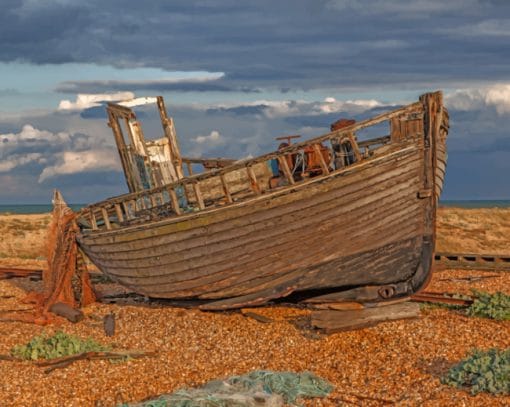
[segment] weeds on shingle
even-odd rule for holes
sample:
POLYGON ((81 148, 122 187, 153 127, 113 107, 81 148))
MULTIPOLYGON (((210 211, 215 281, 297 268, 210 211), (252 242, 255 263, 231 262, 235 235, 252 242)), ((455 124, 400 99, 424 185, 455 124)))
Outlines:
POLYGON ((474 350, 471 355, 454 366, 447 373, 441 380, 442 383, 451 386, 468 390, 474 395, 481 392, 485 392, 497 395, 506 395, 510 394, 510 349, 503 350, 493 349, 486 351, 474 350))

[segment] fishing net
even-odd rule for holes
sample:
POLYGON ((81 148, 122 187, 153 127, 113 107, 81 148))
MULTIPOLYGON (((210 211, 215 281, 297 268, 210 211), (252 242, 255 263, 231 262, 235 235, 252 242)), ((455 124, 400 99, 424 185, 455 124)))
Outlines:
POLYGON ((47 252, 48 268, 43 272, 44 296, 44 310, 47 311, 54 303, 61 302, 73 307, 85 306, 95 301, 95 296, 91 286, 89 275, 81 253, 76 242, 76 235, 79 230, 76 220, 76 214, 68 207, 59 191, 55 191, 53 202, 54 207, 52 215, 52 221, 49 227, 47 252))
POLYGON ((217 380, 209 382, 199 388, 186 388, 167 395, 163 395, 156 399, 140 403, 125 405, 131 407, 277 407, 287 405, 299 405, 298 400, 302 398, 325 397, 332 391, 333 387, 329 382, 309 372, 298 373, 288 372, 255 371, 245 375, 232 377, 225 380, 217 380))
POLYGON ((76 214, 68 207, 59 191, 54 192, 52 219, 48 230, 47 253, 48 266, 43 272, 43 292, 31 292, 24 301, 36 304, 36 316, 24 316, 24 320, 33 319, 34 323, 45 324, 51 321, 52 317, 49 313, 51 306, 57 303, 63 303, 74 308, 85 306, 95 301, 95 296, 83 257, 77 245, 76 236, 79 230, 76 221, 76 214))

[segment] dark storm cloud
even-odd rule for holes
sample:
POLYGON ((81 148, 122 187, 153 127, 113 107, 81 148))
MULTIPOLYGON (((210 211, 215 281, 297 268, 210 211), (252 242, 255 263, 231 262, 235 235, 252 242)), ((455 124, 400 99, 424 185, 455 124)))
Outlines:
POLYGON ((453 0, 448 2, 435 0, 368 2, 331 0, 238 2, 233 0, 213 1, 155 1, 122 0, 108 1, 90 0, 86 2, 51 1, 45 2, 11 0, 3 3, 0 23, 0 61, 22 60, 37 63, 88 62, 128 67, 147 66, 173 70, 202 70, 226 73, 221 84, 186 85, 182 88, 168 84, 171 89, 216 90, 224 91, 246 86, 248 90, 273 87, 279 89, 330 87, 354 88, 398 85, 402 87, 423 87, 453 85, 473 81, 508 79, 510 62, 509 27, 510 3, 499 1, 453 0))
POLYGON ((97 93, 123 91, 154 91, 163 92, 167 91, 190 92, 231 92, 254 93, 260 93, 259 89, 242 86, 234 86, 223 83, 221 79, 213 81, 187 80, 172 81, 168 80, 134 81, 116 81, 112 80, 96 81, 68 81, 61 83, 56 87, 55 91, 63 93, 97 93))

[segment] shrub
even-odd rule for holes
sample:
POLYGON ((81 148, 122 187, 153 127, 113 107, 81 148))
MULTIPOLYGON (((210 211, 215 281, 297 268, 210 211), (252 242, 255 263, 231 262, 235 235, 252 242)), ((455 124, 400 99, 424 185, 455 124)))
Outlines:
POLYGON ((467 313, 470 316, 482 317, 500 320, 510 320, 510 296, 500 292, 493 294, 474 290, 473 293, 476 298, 471 306, 468 308, 467 313))
POLYGON ((52 359, 92 351, 109 351, 110 347, 102 345, 89 338, 85 340, 75 336, 67 334, 61 331, 57 331, 54 335, 50 336, 44 334, 34 337, 31 341, 24 345, 20 345, 14 346, 11 350, 11 355, 25 360, 52 359))
POLYGON ((473 351, 470 356, 451 368, 446 375, 441 379, 441 383, 460 388, 466 388, 470 389, 473 395, 482 392, 505 395, 510 394, 510 348, 505 350, 491 349, 485 352, 478 350, 473 351))

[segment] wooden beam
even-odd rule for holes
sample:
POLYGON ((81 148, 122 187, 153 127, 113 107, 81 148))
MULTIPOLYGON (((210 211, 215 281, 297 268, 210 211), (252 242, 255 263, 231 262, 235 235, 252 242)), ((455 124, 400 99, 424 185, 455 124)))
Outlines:
POLYGON ((196 181, 192 183, 193 187, 193 188, 198 205, 201 210, 205 209, 205 205, 203 199, 203 198, 199 185, 198 181, 196 181))
POLYGON ((121 203, 124 209, 124 213, 126 214, 126 217, 128 220, 132 218, 131 214, 130 213, 130 207, 129 202, 131 201, 123 201, 121 203))
POLYGON ((341 311, 331 310, 324 310, 312 312, 312 325, 328 333, 331 333, 356 329, 372 326, 385 321, 399 320, 413 318, 418 318, 420 314, 420 307, 418 303, 404 302, 381 307, 358 309, 341 311))
POLYGON ((361 161, 362 160, 362 156, 358 145, 353 133, 349 133, 347 136, 349 140, 355 155, 356 161, 357 162, 361 161))
POLYGON ((189 176, 193 175, 192 163, 190 161, 186 161, 187 171, 188 169, 188 174, 189 176))
POLYGON ((114 205, 116 213, 119 223, 123 222, 124 221, 124 217, 122 213, 122 209, 120 205, 120 204, 117 203, 115 204, 114 205))
POLYGON ((105 225, 107 230, 111 230, 111 224, 109 218, 109 216, 107 210, 103 207, 101 207, 101 212, 103 219, 105 225))
POLYGON ((173 187, 166 188, 169 195, 172 208, 174 212, 178 215, 180 215, 182 213, 177 196, 177 195, 173 187))
POLYGON ((224 193, 228 203, 233 203, 233 200, 229 190, 227 182, 224 174, 220 174, 220 178, 222 185, 223 191, 224 193))
POLYGON ((323 174, 329 174, 329 169, 325 161, 319 144, 314 144, 313 147, 315 153, 318 157, 319 161, 323 174))
POLYGON ((178 179, 184 178, 182 167, 182 159, 178 142, 175 128, 174 123, 172 118, 168 116, 164 101, 162 97, 158 95, 157 100, 158 110, 159 110, 161 121, 165 135, 169 141, 169 145, 172 158, 172 164, 176 172, 178 179))
POLYGON ((93 230, 98 230, 98 228, 96 219, 93 208, 92 210, 91 208, 90 213, 90 222, 93 230))
POLYGON ((253 166, 247 166, 246 169, 250 184, 251 189, 255 192, 255 194, 259 195, 261 194, 261 190, 257 180, 256 175, 252 167, 253 166))
POLYGON ((295 181, 289 168, 287 160, 285 156, 279 156, 277 157, 279 164, 279 165, 283 172, 287 180, 291 185, 295 184, 295 181))

